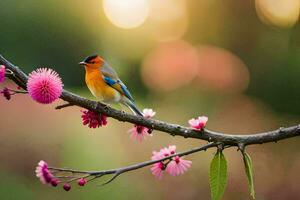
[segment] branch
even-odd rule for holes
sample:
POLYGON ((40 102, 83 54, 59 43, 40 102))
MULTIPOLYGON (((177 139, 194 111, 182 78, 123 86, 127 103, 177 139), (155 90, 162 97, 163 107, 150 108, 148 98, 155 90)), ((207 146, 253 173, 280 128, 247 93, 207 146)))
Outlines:
MULTIPOLYGON (((84 176, 85 178, 89 177, 93 177, 88 181, 98 178, 102 177, 106 175, 110 175, 113 174, 113 177, 111 178, 107 181, 100 185, 105 185, 111 182, 116 178, 122 174, 126 172, 132 171, 135 170, 160 162, 168 160, 176 156, 182 157, 187 155, 202 151, 205 151, 210 148, 215 147, 219 145, 219 143, 209 143, 207 144, 199 147, 186 151, 178 153, 165 157, 161 159, 148 161, 143 162, 128 166, 115 169, 106 170, 98 171, 86 171, 76 170, 61 168, 49 167, 52 173, 63 172, 67 172, 73 174, 80 174, 84 176)), ((70 176, 72 179, 76 180, 82 177, 83 176, 76 177, 74 178, 74 176, 70 176)))
MULTIPOLYGON (((195 130, 178 125, 152 119, 146 119, 142 117, 129 114, 112 108, 95 101, 90 100, 77 95, 70 92, 66 90, 64 90, 60 98, 70 104, 78 106, 99 113, 101 113, 109 117, 122 121, 140 125, 146 127, 150 129, 157 130, 162 132, 167 133, 173 136, 181 136, 187 138, 195 138, 205 140, 209 142, 219 142, 225 145, 236 146, 243 144, 244 146, 252 144, 259 144, 271 142, 276 142, 285 139, 298 136, 300 135, 300 125, 285 128, 281 128, 277 130, 255 134, 244 135, 234 134, 227 134, 215 132, 207 129, 200 131, 195 130)), ((4 65, 13 72, 12 80, 21 87, 26 90, 26 85, 28 77, 21 69, 11 63, 7 60, 0 54, 0 64, 4 65)))

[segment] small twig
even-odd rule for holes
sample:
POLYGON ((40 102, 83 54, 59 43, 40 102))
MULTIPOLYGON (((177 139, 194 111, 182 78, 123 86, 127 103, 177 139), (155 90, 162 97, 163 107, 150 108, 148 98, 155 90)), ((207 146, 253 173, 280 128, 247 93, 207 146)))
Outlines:
POLYGON ((55 109, 59 109, 57 110, 61 109, 72 106, 74 106, 74 104, 70 103, 65 103, 67 104, 63 104, 55 107, 55 109))
POLYGON ((147 161, 128 166, 120 168, 114 169, 105 170, 97 171, 85 171, 69 169, 50 167, 48 169, 52 170, 64 172, 76 173, 83 174, 87 174, 87 176, 93 176, 92 180, 99 178, 105 175, 107 175, 114 174, 112 175, 114 176, 100 186, 102 186, 107 184, 111 182, 116 178, 122 174, 126 172, 127 172, 139 169, 156 163, 171 159, 172 158, 176 156, 182 157, 187 155, 206 150, 213 147, 217 147, 220 143, 209 143, 199 147, 186 151, 170 155, 170 156, 162 158, 162 159, 147 161))
POLYGON ((17 90, 11 89, 7 89, 10 91, 15 93, 12 94, 28 94, 28 92, 26 91, 17 90))

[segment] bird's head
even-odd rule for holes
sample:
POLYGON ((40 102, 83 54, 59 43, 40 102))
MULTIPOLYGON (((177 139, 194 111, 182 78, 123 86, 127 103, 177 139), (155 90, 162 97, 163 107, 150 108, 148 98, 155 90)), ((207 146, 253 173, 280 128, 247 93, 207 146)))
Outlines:
POLYGON ((85 66, 87 68, 93 69, 97 69, 103 65, 105 61, 99 56, 97 55, 91 55, 93 56, 89 56, 83 60, 84 61, 79 62, 79 65, 85 66))

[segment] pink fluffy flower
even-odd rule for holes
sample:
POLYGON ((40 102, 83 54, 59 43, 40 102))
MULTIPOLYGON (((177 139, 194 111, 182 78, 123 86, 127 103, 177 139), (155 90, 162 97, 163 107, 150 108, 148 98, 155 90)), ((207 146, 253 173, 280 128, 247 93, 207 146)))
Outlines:
POLYGON ((43 184, 47 184, 51 183, 52 179, 53 181, 53 176, 49 170, 48 168, 48 164, 44 161, 42 160, 38 163, 38 167, 37 165, 35 172, 36 172, 36 175, 40 180, 43 184))
POLYGON ((80 112, 82 112, 82 116, 81 116, 83 124, 84 125, 88 125, 89 128, 95 128, 99 127, 104 126, 107 124, 107 116, 103 115, 104 114, 99 114, 92 111, 86 110, 82 111, 80 112))
POLYGON ((191 128, 193 128, 197 130, 201 130, 205 127, 208 120, 208 117, 204 116, 199 116, 199 117, 195 119, 195 118, 190 119, 188 122, 191 128))
POLYGON ((176 157, 173 157, 172 161, 169 162, 166 168, 166 172, 173 176, 177 176, 178 175, 183 174, 191 167, 192 161, 182 159, 182 158, 178 156, 174 156, 176 157))
MULTIPOLYGON (((134 140, 139 141, 137 142, 142 142, 144 140, 150 135, 149 132, 151 133, 150 129, 146 127, 144 127, 140 125, 134 125, 134 127, 128 131, 130 133, 130 137, 134 140)), ((153 109, 149 109, 145 108, 147 109, 143 109, 143 116, 146 118, 151 118, 157 113, 152 110, 153 109)))
POLYGON ((6 69, 4 65, 0 65, 0 83, 3 82, 4 82, 5 78, 6 69))
POLYGON ((30 73, 29 76, 27 84, 27 89, 30 96, 36 101, 43 104, 49 104, 53 102, 61 96, 63 88, 63 85, 61 79, 57 73, 54 70, 46 68, 40 68, 30 73))

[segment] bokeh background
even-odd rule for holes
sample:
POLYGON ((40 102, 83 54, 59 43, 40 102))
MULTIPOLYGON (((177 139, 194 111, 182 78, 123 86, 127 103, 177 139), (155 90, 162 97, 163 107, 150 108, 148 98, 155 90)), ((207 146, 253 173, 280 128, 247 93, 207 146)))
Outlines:
MULTIPOLYGON (((118 72, 120 76, 130 89, 140 108, 151 107, 158 113, 155 118, 187 126, 188 119, 204 114, 209 117, 207 128, 217 131, 242 134, 259 132, 297 124, 300 116, 300 78, 300 25, 298 21, 300 5, 300 0, 245 0, 241 1, 231 0, 92 0, 83 1, 77 0, 21 0, 0 0, 0 53, 28 73, 38 67, 50 67, 56 70, 62 78, 66 89, 92 99, 84 83, 84 69, 76 64, 85 57, 96 53, 102 55, 118 72)), ((27 95, 17 95, 7 102, 4 98, 0 99, 1 116, 0 125, 0 191, 1 199, 197 199, 209 199, 208 168, 214 149, 187 157, 194 162, 192 168, 184 176, 174 177, 166 176, 160 181, 156 180, 147 168, 124 174, 111 184, 104 187, 97 187, 97 181, 81 188, 75 186, 69 193, 59 188, 46 187, 39 182, 34 173, 35 166, 39 160, 44 159, 51 165, 86 170, 106 169, 119 167, 150 159, 151 152, 169 144, 175 144, 180 152, 206 142, 174 137, 155 131, 153 136, 141 144, 131 140, 127 131, 133 125, 109 119, 109 125, 98 129, 90 129, 81 125, 80 108, 67 108, 63 110, 54 110, 54 106, 64 102, 58 101, 54 104, 46 106, 35 103, 27 95)), ((253 160, 257 199, 300 199, 300 176, 298 170, 300 166, 299 137, 275 143, 251 146, 247 148, 253 160)), ((228 162, 229 180, 223 199, 250 199, 241 156, 234 148, 224 151, 228 162)), ((15 87, 11 82, 7 81, 6 86, 15 87)))

